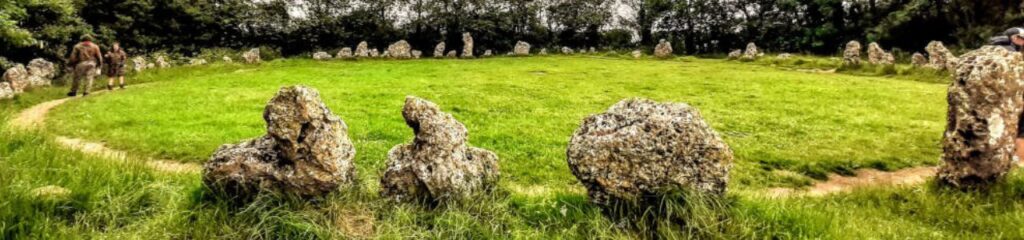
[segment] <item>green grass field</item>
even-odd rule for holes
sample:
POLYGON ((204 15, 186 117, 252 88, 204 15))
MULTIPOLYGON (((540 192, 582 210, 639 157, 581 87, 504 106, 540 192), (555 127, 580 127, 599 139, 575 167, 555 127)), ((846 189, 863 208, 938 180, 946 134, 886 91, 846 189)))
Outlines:
MULTIPOLYGON (((830 173, 849 174, 858 167, 891 170, 938 163, 945 112, 945 81, 924 77, 938 74, 878 76, 866 68, 851 74, 805 73, 772 66, 780 63, 743 63, 690 57, 664 61, 562 56, 471 60, 353 61, 316 62, 302 59, 280 60, 256 66, 218 64, 153 71, 130 78, 147 84, 133 85, 130 89, 71 101, 50 112, 44 132, 1 131, 0 136, 0 197, 0 238, 36 237, 109 238, 409 238, 503 238, 530 239, 633 238, 647 235, 604 216, 596 206, 591 205, 565 163, 564 149, 573 131, 586 115, 599 113, 623 98, 638 97, 688 103, 698 108, 736 153, 729 196, 720 217, 696 217, 691 227, 659 228, 657 234, 669 238, 763 239, 1024 238, 1024 176, 1014 173, 1009 182, 986 193, 951 192, 928 185, 860 191, 817 198, 767 199, 757 193, 771 187, 804 187, 830 173), (220 145, 263 135, 262 108, 279 87, 298 84, 318 88, 327 105, 349 125, 363 186, 316 201, 264 198, 240 208, 209 199, 197 175, 158 173, 135 162, 115 162, 59 148, 50 137, 57 135, 100 141, 140 158, 159 158, 201 163, 220 145), (475 201, 429 209, 415 204, 395 204, 384 201, 375 194, 388 149, 413 138, 400 115, 405 95, 415 95, 436 102, 468 127, 472 144, 498 153, 503 173, 498 192, 475 201), (40 199, 30 194, 31 189, 48 185, 60 185, 73 191, 69 199, 40 199)), ((4 118, 31 105, 59 97, 62 89, 40 89, 1 105, 4 118)))

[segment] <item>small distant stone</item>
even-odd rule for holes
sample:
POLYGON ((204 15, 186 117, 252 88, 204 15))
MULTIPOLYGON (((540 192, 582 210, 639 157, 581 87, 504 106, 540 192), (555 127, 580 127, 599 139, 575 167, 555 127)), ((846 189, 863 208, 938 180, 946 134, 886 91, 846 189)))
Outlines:
POLYGON ((781 53, 783 54, 779 54, 776 58, 780 60, 787 60, 791 58, 792 58, 792 54, 788 53, 781 53))
POLYGON ((924 67, 928 65, 928 59, 922 54, 918 52, 916 52, 912 55, 911 62, 912 66, 915 67, 924 67))
POLYGON ((232 63, 233 61, 234 60, 230 57, 228 56, 224 56, 223 55, 222 60, 227 63, 232 63))
POLYGON ((493 55, 493 54, 492 50, 488 49, 487 51, 486 49, 483 55, 483 57, 489 57, 493 55))
POLYGON ((455 50, 451 50, 447 53, 447 57, 450 58, 457 58, 458 56, 456 51, 455 50))
POLYGON ((364 57, 369 57, 368 43, 365 41, 363 41, 359 43, 358 44, 355 51, 355 56, 357 57, 366 58, 364 57))
POLYGON ((260 49, 258 48, 253 48, 248 51, 244 53, 243 52, 242 58, 246 60, 244 61, 248 64, 254 64, 259 63, 262 61, 260 55, 260 49))
MULTIPOLYGON (((171 67, 171 64, 167 61, 166 61, 164 56, 157 56, 156 60, 154 61, 156 62, 158 67, 161 68, 167 68, 171 67)), ((246 59, 246 63, 254 63, 250 61, 250 56, 248 51, 247 53, 243 54, 243 59, 244 57, 246 59)), ((257 50, 256 48, 257 52, 256 63, 259 59, 258 54, 258 48, 257 50)))
POLYGON ((514 54, 520 56, 528 56, 530 53, 531 46, 529 43, 522 41, 518 41, 515 46, 514 49, 514 54))
POLYGON ((926 50, 929 56, 929 62, 928 67, 939 70, 947 70, 954 71, 958 61, 957 57, 950 52, 944 45, 941 41, 932 41, 927 45, 926 50))
POLYGON ((446 45, 445 42, 441 42, 436 45, 433 56, 436 58, 441 58, 445 56, 446 45))
POLYGON ((133 66, 133 70, 136 72, 140 72, 144 71, 147 67, 148 66, 147 62, 145 58, 141 56, 136 57, 132 59, 133 66))
POLYGON ((474 57, 474 40, 472 36, 469 32, 465 32, 462 37, 464 45, 462 56, 464 58, 470 58, 474 57))
POLYGON ((861 57, 862 45, 857 41, 849 41, 846 45, 844 52, 844 56, 843 61, 845 66, 859 66, 861 63, 861 57))
POLYGON ((570 49, 572 48, 566 47, 562 47, 561 50, 562 54, 574 54, 574 50, 570 49))
POLYGON ((641 50, 635 50, 631 52, 631 54, 634 59, 638 59, 642 57, 643 55, 641 50))
POLYGON ((760 55, 761 57, 761 53, 756 45, 756 44, 751 42, 747 45, 746 49, 743 54, 742 59, 745 60, 751 61, 752 60, 756 60, 760 55))
POLYGON ((654 52, 655 57, 660 58, 668 58, 672 56, 673 52, 672 46, 671 45, 668 41, 664 39, 660 39, 658 44, 656 46, 654 52))
POLYGON ((548 55, 548 51, 547 48, 541 48, 539 52, 539 55, 548 55))
POLYGON ((194 58, 190 60, 190 65, 192 66, 196 66, 203 65, 207 64, 207 60, 206 60, 202 58, 194 58))
POLYGON ((736 60, 740 59, 743 55, 743 51, 738 49, 736 50, 734 50, 729 53, 727 59, 732 60, 736 60))
POLYGON ((423 52, 418 50, 412 50, 411 52, 413 59, 420 59, 422 56, 423 52))
POLYGON ((351 48, 347 47, 343 47, 337 54, 336 52, 336 58, 339 59, 350 59, 354 56, 351 48))
POLYGON ((412 53, 412 48, 410 44, 405 40, 401 40, 394 43, 389 46, 387 52, 388 57, 399 59, 408 59, 413 58, 412 53))

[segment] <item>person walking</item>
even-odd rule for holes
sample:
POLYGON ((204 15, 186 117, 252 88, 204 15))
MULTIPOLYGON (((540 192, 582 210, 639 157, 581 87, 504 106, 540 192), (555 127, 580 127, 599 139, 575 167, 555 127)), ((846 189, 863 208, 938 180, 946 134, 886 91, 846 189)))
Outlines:
POLYGON ((98 75, 96 68, 103 66, 103 59, 101 51, 98 45, 94 44, 92 36, 88 34, 83 34, 80 39, 80 42, 74 46, 69 60, 69 64, 74 67, 74 75, 71 89, 67 96, 72 97, 76 96, 78 91, 82 90, 82 96, 87 96, 92 86, 95 75, 98 75))
POLYGON ((107 87, 108 90, 113 90, 115 78, 119 80, 119 85, 121 89, 125 89, 125 64, 127 59, 127 55, 120 46, 119 42, 114 42, 111 49, 106 54, 108 69, 107 74, 108 78, 107 87))
MULTIPOLYGON (((998 46, 1014 52, 1020 52, 1024 51, 1024 28, 1016 27, 1005 30, 1003 36, 997 36, 990 39, 990 45, 998 46)), ((1015 141, 1016 150, 1015 154, 1018 160, 1019 161, 1024 160, 1024 115, 1023 113, 1018 123, 1018 130, 1017 137, 1015 141)))

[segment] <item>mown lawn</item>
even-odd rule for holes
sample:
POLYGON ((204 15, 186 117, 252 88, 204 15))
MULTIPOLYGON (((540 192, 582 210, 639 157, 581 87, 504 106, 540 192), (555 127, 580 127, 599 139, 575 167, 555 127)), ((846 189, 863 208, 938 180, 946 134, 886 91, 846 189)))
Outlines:
MULTIPOLYGON (((627 239, 650 235, 624 226, 630 224, 603 215, 586 197, 565 166, 563 150, 570 134, 585 115, 600 112, 621 98, 638 96, 665 101, 684 101, 697 106, 737 153, 734 177, 724 208, 713 214, 693 213, 691 227, 659 228, 657 234, 665 238, 736 239, 1024 239, 1024 175, 1015 172, 1007 182, 985 193, 966 193, 939 189, 930 184, 909 187, 867 190, 818 198, 767 199, 752 193, 770 186, 805 185, 809 177, 780 178, 786 170, 812 176, 859 167, 893 168, 936 163, 944 109, 944 85, 897 79, 779 71, 774 68, 714 60, 682 59, 667 61, 601 59, 582 57, 547 57, 474 60, 371 61, 318 63, 305 60, 276 61, 259 66, 221 65, 163 70, 132 77, 150 83, 121 92, 74 100, 50 114, 49 129, 40 133, 0 129, 0 238, 227 239, 331 238, 532 239, 627 239), (261 109, 279 86, 302 83, 320 89, 328 105, 349 124, 364 185, 313 201, 264 197, 244 206, 232 206, 209 197, 196 174, 172 174, 153 171, 134 161, 122 162, 84 155, 58 147, 50 137, 59 134, 106 141, 112 146, 145 157, 161 157, 200 162, 218 145, 262 134, 261 109), (387 202, 377 196, 376 178, 382 170, 385 151, 393 145, 410 140, 412 133, 401 121, 400 110, 403 95, 415 95, 436 101, 468 126, 473 145, 494 150, 502 158, 504 177, 497 192, 470 201, 429 208, 414 204, 387 202), (34 196, 30 190, 47 185, 63 186, 73 193, 66 199, 45 199, 34 196)), ((0 101, 0 121, 26 107, 59 96, 62 89, 40 89, 12 101, 0 101)))

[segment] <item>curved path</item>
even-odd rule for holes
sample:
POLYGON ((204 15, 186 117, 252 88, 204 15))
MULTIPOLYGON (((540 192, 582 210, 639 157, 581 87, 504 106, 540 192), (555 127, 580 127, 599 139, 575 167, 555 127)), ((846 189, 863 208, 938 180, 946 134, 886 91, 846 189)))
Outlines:
MULTIPOLYGON (((25 130, 35 130, 42 129, 45 123, 46 116, 50 110, 71 100, 76 98, 70 97, 45 102, 36 105, 24 110, 13 117, 8 123, 10 127, 25 130)), ((104 157, 110 159, 124 161, 130 160, 127 153, 123 151, 108 148, 102 143, 95 142, 62 136, 57 136, 56 140, 61 146, 88 154, 104 157)), ((175 173, 199 173, 201 170, 201 166, 194 163, 185 163, 178 161, 150 159, 144 163, 149 167, 160 172, 175 173)), ((94 96, 102 93, 106 91, 96 91, 93 95, 94 96)))
MULTIPOLYGON (((889 172, 885 172, 872 169, 858 169, 855 176, 843 176, 836 174, 830 174, 827 181, 818 181, 809 188, 805 189, 785 188, 775 188, 767 189, 759 194, 774 198, 785 197, 808 196, 816 197, 837 193, 848 192, 860 188, 868 187, 908 185, 920 184, 936 174, 936 167, 918 167, 889 172)), ((9 121, 9 125, 14 128, 28 130, 42 129, 47 115, 50 110, 76 98, 63 98, 38 104, 19 113, 9 121)), ((61 136, 57 136, 55 141, 65 147, 85 153, 123 161, 129 161, 127 152, 108 148, 102 143, 61 136)), ((158 171, 172 173, 197 173, 201 171, 201 165, 193 163, 184 163, 179 161, 151 159, 145 162, 147 166, 158 171)), ((98 91, 95 95, 105 91, 98 91)))

